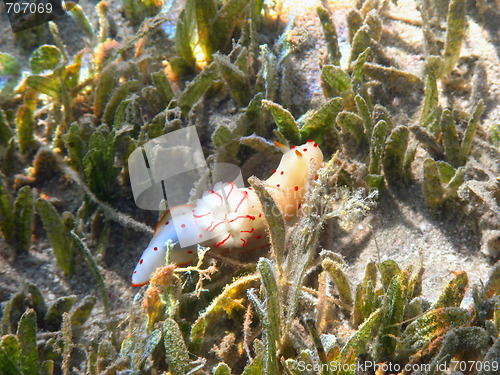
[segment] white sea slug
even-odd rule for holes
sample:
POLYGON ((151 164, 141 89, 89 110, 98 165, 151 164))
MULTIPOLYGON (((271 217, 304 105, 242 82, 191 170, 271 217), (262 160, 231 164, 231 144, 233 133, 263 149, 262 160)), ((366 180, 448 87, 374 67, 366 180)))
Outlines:
MULTIPOLYGON (((252 188, 238 189, 233 182, 215 184, 213 190, 207 192, 193 205, 183 205, 172 208, 165 214, 157 225, 152 239, 142 255, 132 275, 132 286, 142 286, 148 283, 153 272, 165 263, 167 240, 178 243, 180 238, 188 239, 190 243, 196 243, 222 249, 240 248, 259 243, 266 236, 260 201, 252 188)), ((284 153, 279 165, 273 173, 265 182, 269 192, 273 197, 286 220, 292 219, 300 208, 304 198, 307 178, 313 160, 316 169, 322 165, 323 155, 317 144, 310 139, 306 144, 289 148, 276 142, 275 143, 284 153)), ((185 265, 192 262, 196 245, 181 248, 178 244, 173 247, 170 256, 170 261, 179 265, 185 265)))

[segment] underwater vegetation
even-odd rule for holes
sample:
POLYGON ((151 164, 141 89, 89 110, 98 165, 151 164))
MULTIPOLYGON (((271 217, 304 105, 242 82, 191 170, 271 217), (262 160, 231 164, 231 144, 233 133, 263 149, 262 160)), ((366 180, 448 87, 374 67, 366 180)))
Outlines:
MULTIPOLYGON (((368 362, 393 367, 387 374, 430 375, 456 371, 466 374, 497 374, 500 360, 500 263, 495 263, 484 283, 470 285, 466 272, 457 270, 434 303, 423 297, 424 266, 402 268, 393 259, 368 261, 363 279, 358 284, 348 277, 345 256, 322 247, 323 228, 333 221, 338 232, 351 230, 386 195, 397 195, 398 190, 417 185, 431 213, 472 212, 484 228, 481 249, 496 261, 500 252, 500 180, 496 168, 479 163, 473 156, 485 151, 498 157, 499 133, 498 123, 487 129, 481 125, 489 100, 481 95, 481 67, 478 62, 466 110, 451 96, 472 78, 462 76, 461 53, 468 16, 483 17, 496 6, 489 1, 419 1, 419 32, 423 34, 425 69, 419 73, 404 70, 383 42, 384 28, 397 1, 358 0, 343 10, 347 22, 343 31, 328 1, 311 9, 310 17, 319 21, 325 51, 319 61, 317 92, 299 92, 294 85, 302 47, 307 44, 310 31, 290 16, 280 16, 284 6, 282 1, 246 0, 200 0, 173 1, 123 0, 121 16, 106 1, 100 1, 92 15, 77 4, 69 12, 87 47, 71 54, 55 21, 16 35, 16 43, 26 48, 27 62, 0 51, 0 220, 2 261, 14 265, 45 244, 62 282, 76 282, 88 272, 99 294, 49 296, 42 287, 26 280, 1 304, 0 374, 156 374, 315 374, 354 375, 357 365, 368 362), (194 264, 178 267, 169 263, 158 269, 147 286, 137 292, 133 300, 122 293, 126 309, 114 299, 105 256, 115 243, 126 247, 128 239, 152 236, 152 218, 138 211, 132 202, 127 159, 134 149, 161 135, 191 125, 196 126, 209 163, 229 162, 239 165, 271 165, 280 153, 272 140, 291 146, 313 139, 325 153, 325 162, 316 175, 310 177, 301 211, 290 225, 286 223, 264 182, 253 176, 248 181, 259 194, 270 246, 250 263, 244 256, 218 255, 199 245, 194 264), (394 109, 405 100, 416 101, 417 113, 403 117, 394 109), (134 32, 121 40, 117 35, 115 17, 122 17, 134 32), (468 369, 453 368, 466 360, 482 366, 468 369), (463 302, 469 288, 473 299, 463 302)), ((120 249, 127 259, 141 250, 120 249)), ((192 199, 202 193, 195 186, 192 199)))

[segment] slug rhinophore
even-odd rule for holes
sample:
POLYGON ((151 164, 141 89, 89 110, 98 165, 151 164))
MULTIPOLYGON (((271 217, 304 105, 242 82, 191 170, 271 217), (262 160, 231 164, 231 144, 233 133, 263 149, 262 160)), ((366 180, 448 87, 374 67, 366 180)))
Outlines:
MULTIPOLYGON (((241 248, 257 242, 265 236, 265 227, 262 215, 262 207, 255 191, 251 188, 239 188, 232 182, 216 184, 213 190, 207 192, 193 205, 186 204, 174 207, 165 214, 157 225, 153 237, 141 257, 132 275, 132 286, 142 286, 148 283, 153 272, 165 263, 167 242, 178 243, 180 238, 187 238, 191 242, 222 249, 241 248)), ((308 174, 313 160, 317 171, 323 163, 323 155, 317 144, 310 139, 306 144, 289 148, 276 142, 275 143, 284 153, 279 165, 273 173, 264 183, 286 220, 292 219, 300 208, 304 198, 308 174)), ((176 243, 171 250, 170 261, 179 265, 190 264, 197 246, 181 247, 176 243)))

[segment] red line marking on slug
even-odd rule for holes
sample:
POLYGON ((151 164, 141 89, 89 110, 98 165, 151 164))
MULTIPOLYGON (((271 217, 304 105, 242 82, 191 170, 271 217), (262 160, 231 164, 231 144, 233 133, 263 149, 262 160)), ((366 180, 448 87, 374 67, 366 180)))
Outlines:
POLYGON ((303 156, 301 152, 297 150, 295 150, 295 152, 298 157, 302 157, 303 156))
POLYGON ((247 197, 246 194, 241 200, 235 210, 235 212, 238 212, 238 210, 240 206, 247 197))
POLYGON ((132 286, 135 287, 141 287, 149 283, 149 281, 145 281, 147 282, 140 284, 136 284, 132 282, 131 283, 132 286))
POLYGON ((245 247, 247 243, 246 242, 245 240, 240 238, 241 241, 243 242, 242 247, 245 247))
POLYGON ((242 216, 239 216, 229 221, 231 223, 237 220, 242 219, 249 219, 253 221, 254 219, 255 221, 255 217, 250 215, 246 215, 242 216))
POLYGON ((132 272, 135 274, 138 272, 136 271, 132 272))
POLYGON ((224 223, 224 221, 221 221, 215 225, 212 230, 215 230, 216 227, 224 223))
POLYGON ((276 173, 277 170, 275 169, 273 172, 273 174, 276 173))
POLYGON ((193 210, 193 217, 198 218, 204 217, 205 216, 210 215, 210 212, 207 213, 202 215, 195 215, 193 210))
POLYGON ((219 225, 224 223, 227 217, 227 216, 226 214, 224 220, 219 222, 214 226, 213 227, 212 229, 209 229, 211 225, 215 222, 212 222, 208 228, 207 227, 206 231, 210 231, 210 232, 214 230, 215 230, 216 227, 219 226, 219 225))
POLYGON ((229 197, 234 188, 234 184, 231 182, 230 181, 231 188, 229 192, 230 193, 228 193, 226 198, 230 198, 229 197))
POLYGON ((228 234, 228 235, 225 239, 218 243, 213 246, 218 247, 224 244, 231 236, 231 234, 228 234))
POLYGON ((223 203, 223 199, 221 195, 217 192, 216 192, 213 190, 211 190, 211 192, 219 197, 221 201, 221 205, 223 203))
POLYGON ((142 265, 143 263, 143 259, 141 259, 139 263, 140 264, 142 265))
POLYGON ((241 231, 241 233, 253 233, 254 232, 254 228, 250 229, 252 230, 241 231))

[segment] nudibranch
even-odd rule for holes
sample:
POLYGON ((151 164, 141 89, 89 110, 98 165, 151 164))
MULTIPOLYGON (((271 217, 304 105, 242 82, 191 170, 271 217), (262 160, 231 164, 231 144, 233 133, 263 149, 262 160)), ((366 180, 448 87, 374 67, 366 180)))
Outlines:
MULTIPOLYGON (((212 190, 205 192, 195 205, 182 205, 171 208, 162 218, 156 227, 153 237, 141 257, 132 275, 132 286, 142 286, 147 284, 156 269, 165 264, 168 240, 175 244, 170 253, 170 262, 179 265, 191 264, 198 244, 221 249, 241 248, 260 242, 266 235, 261 203, 253 188, 239 188, 232 182, 227 183, 217 183, 212 190), (178 244, 182 238, 195 245, 180 248, 178 244)), ((317 144, 310 139, 306 144, 289 148, 276 142, 276 146, 283 152, 281 161, 270 177, 264 182, 287 222, 296 215, 304 199, 308 176, 313 162, 316 171, 322 166, 323 155, 317 144)))

